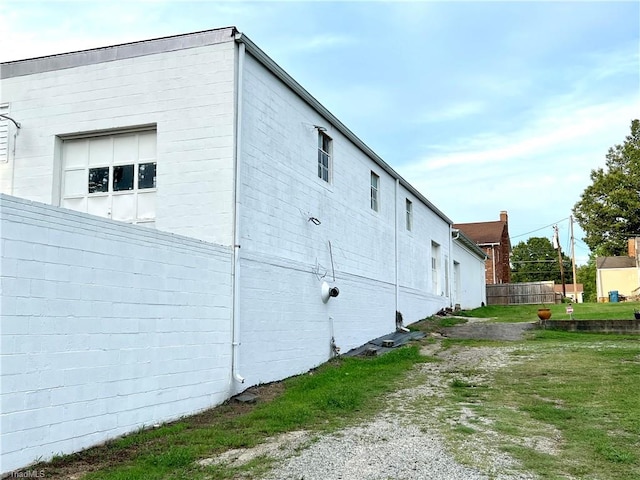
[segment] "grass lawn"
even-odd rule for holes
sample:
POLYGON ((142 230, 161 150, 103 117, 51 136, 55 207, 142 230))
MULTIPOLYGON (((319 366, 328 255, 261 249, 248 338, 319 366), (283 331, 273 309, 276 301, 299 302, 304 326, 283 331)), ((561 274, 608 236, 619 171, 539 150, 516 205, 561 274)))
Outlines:
POLYGON ((382 408, 385 394, 397 389, 413 366, 428 359, 419 354, 418 346, 396 349, 385 356, 369 358, 338 358, 323 365, 314 371, 265 387, 274 397, 253 406, 231 402, 204 413, 153 429, 141 431, 112 441, 103 446, 89 449, 79 453, 57 458, 51 462, 35 466, 31 470, 44 470, 47 478, 68 478, 78 472, 89 472, 82 479, 134 480, 173 479, 208 479, 253 478, 269 466, 269 458, 263 458, 242 467, 231 467, 216 465, 202 467, 195 464, 198 459, 212 456, 233 448, 251 447, 276 434, 301 429, 323 431, 335 430, 370 416, 382 408))
MULTIPOLYGON (((537 331, 534 336, 521 342, 491 342, 497 348, 508 345, 517 347, 510 353, 519 359, 511 367, 497 371, 483 386, 452 380, 448 385, 446 404, 449 409, 473 408, 501 436, 500 448, 520 461, 526 470, 548 479, 567 478, 621 480, 640 478, 640 337, 545 331, 537 331), (526 442, 527 438, 546 438, 552 436, 554 452, 545 452, 526 442)), ((83 473, 82 479, 205 479, 258 478, 270 465, 270 458, 260 458, 241 467, 219 465, 199 466, 195 460, 216 455, 233 448, 253 446, 276 434, 301 429, 320 432, 332 431, 370 418, 386 406, 385 399, 388 393, 417 381, 414 368, 417 364, 436 359, 420 355, 418 345, 398 349, 381 357, 335 359, 306 374, 264 387, 268 393, 255 405, 240 405, 230 402, 204 413, 153 429, 141 431, 76 454, 60 457, 32 468, 45 471, 47 478, 68 478, 83 473)), ((574 304, 576 318, 633 318, 633 312, 640 304, 574 304)), ((477 317, 490 317, 502 322, 533 321, 537 310, 535 306, 485 307, 463 313, 477 317)), ((446 432, 454 443, 482 433, 480 429, 465 427, 446 432)), ((462 320, 433 317, 421 323, 421 329, 433 330, 462 320)), ((487 342, 445 340, 442 348, 469 348, 487 347, 487 342)), ((561 317, 566 305, 553 305, 554 318, 561 317)), ((426 338, 423 343, 436 341, 426 338)))
POLYGON ((640 478, 640 343, 638 337, 543 331, 539 331, 533 340, 525 343, 515 354, 528 359, 498 372, 484 390, 480 391, 475 407, 484 418, 491 419, 494 430, 501 433, 501 449, 521 461, 527 471, 535 472, 542 478, 562 479, 566 478, 621 480, 640 478), (554 447, 548 451, 522 441, 523 438, 543 439, 554 447))
MULTIPOLYGON (((634 319, 634 310, 640 310, 640 302, 617 302, 615 303, 587 303, 573 304, 573 318, 580 320, 634 319)), ((470 317, 491 318, 498 322, 529 322, 538 320, 537 310, 544 305, 511 305, 509 306, 487 306, 461 312, 461 315, 470 317)), ((556 320, 569 319, 569 314, 566 313, 566 307, 570 304, 545 304, 552 312, 552 319, 556 320)))

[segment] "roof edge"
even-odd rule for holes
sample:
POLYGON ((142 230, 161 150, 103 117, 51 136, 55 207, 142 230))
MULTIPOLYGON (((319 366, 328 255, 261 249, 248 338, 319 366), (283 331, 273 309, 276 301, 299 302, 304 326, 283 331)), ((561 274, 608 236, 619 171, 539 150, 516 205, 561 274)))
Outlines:
POLYGON ((337 118, 272 59, 245 35, 241 32, 237 32, 235 36, 236 41, 245 45, 246 50, 260 62, 264 66, 296 93, 322 116, 360 149, 364 153, 373 160, 384 170, 395 179, 439 217, 450 225, 454 222, 450 219, 421 193, 400 175, 337 118))
POLYGON ((448 217, 390 166, 284 70, 244 34, 240 32, 233 26, 138 41, 90 49, 6 62, 0 62, 0 79, 5 79, 83 66, 196 47, 232 41, 244 44, 247 51, 278 78, 282 81, 363 152, 440 218, 452 226, 453 221, 448 217))
POLYGON ((457 229, 452 229, 452 235, 455 234, 458 236, 453 240, 459 240, 461 244, 467 247, 467 249, 483 260, 490 258, 488 254, 477 245, 474 241, 464 234, 461 230, 457 229))
POLYGON ((221 28, 136 41, 113 45, 19 60, 0 62, 0 79, 4 79, 71 68, 148 55, 233 41, 237 30, 235 26, 221 28))

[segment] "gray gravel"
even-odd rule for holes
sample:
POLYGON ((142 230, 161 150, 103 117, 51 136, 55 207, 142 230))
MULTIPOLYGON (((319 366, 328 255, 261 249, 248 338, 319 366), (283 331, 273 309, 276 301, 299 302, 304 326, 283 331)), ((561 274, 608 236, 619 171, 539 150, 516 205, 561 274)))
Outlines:
MULTIPOLYGON (((423 346, 422 354, 437 357, 442 361, 420 364, 415 374, 420 381, 390 395, 387 409, 372 421, 330 434, 320 435, 309 432, 289 432, 251 449, 237 449, 213 458, 200 461, 203 466, 217 463, 238 466, 266 455, 276 460, 274 467, 260 479, 267 480, 536 480, 536 476, 522 471, 516 461, 500 450, 499 443, 506 438, 493 431, 490 421, 481 417, 471 408, 449 408, 445 394, 453 378, 478 384, 489 381, 493 372, 518 361, 510 354, 516 346, 442 349, 439 341, 423 346), (473 428, 474 432, 463 444, 457 446, 456 457, 441 435, 444 421, 448 428, 459 426, 473 428), (464 458, 464 465, 457 458, 464 458)), ((551 454, 561 439, 556 432, 551 431, 544 437, 507 440, 551 454)), ((504 326, 497 329, 476 324, 475 333, 497 335, 501 338, 520 339, 529 327, 517 326, 511 334, 504 326)), ((451 335, 468 335, 471 329, 466 325, 464 331, 447 331, 451 335)), ((469 323, 482 323, 481 319, 472 319, 469 323)))
POLYGON ((383 480, 391 479, 424 480, 487 480, 491 478, 512 479, 523 477, 503 476, 491 477, 476 470, 461 465, 444 449, 443 444, 434 433, 425 433, 416 426, 404 424, 397 418, 387 416, 368 424, 343 430, 337 435, 325 436, 298 455, 291 458, 264 478, 270 480, 383 480))

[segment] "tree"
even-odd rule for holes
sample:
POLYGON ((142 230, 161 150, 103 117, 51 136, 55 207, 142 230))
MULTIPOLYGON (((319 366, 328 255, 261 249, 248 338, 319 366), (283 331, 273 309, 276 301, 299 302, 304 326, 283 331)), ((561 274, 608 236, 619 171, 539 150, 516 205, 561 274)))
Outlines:
MULTIPOLYGON (((525 241, 518 243, 512 250, 511 256, 512 272, 511 278, 513 283, 520 282, 548 281, 552 280, 558 284, 562 284, 560 266, 558 260, 558 252, 553 246, 550 240, 544 237, 532 237, 525 241)), ((564 270, 564 275, 565 283, 572 283, 573 279, 570 258, 562 253, 562 262, 564 270)))
POLYGON ((596 279, 596 255, 592 253, 589 258, 587 264, 579 266, 576 273, 577 278, 577 282, 583 284, 583 298, 585 302, 597 302, 596 279))
POLYGON ((600 168, 590 171, 592 184, 585 189, 579 201, 574 205, 573 213, 578 223, 586 235, 584 240, 591 250, 605 256, 625 255, 627 248, 627 238, 638 235, 640 231, 640 120, 634 119, 631 123, 631 134, 627 136, 623 144, 610 148, 606 156, 606 169, 600 168))

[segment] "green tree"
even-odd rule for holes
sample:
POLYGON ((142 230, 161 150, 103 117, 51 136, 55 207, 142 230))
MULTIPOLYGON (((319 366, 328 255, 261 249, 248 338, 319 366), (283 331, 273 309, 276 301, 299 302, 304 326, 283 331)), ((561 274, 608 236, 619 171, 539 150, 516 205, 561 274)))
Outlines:
MULTIPOLYGON (((511 281, 515 283, 524 282, 547 281, 553 281, 558 284, 562 284, 560 266, 558 260, 558 252, 553 246, 550 240, 544 237, 531 237, 526 242, 522 241, 512 248, 511 258, 512 270, 511 281)), ((562 253, 562 262, 564 270, 564 275, 565 283, 572 283, 573 279, 570 258, 562 253)))
POLYGON ((596 277, 596 255, 592 253, 586 265, 582 265, 578 267, 576 272, 577 282, 583 284, 583 298, 585 302, 597 302, 596 277))
POLYGON ((592 251, 598 251, 601 256, 626 255, 626 242, 628 237, 637 235, 640 231, 640 120, 634 119, 631 123, 631 134, 627 136, 623 144, 610 148, 606 156, 606 169, 600 168, 590 171, 592 184, 585 189, 579 201, 574 205, 573 214, 586 235, 584 241, 592 251))

